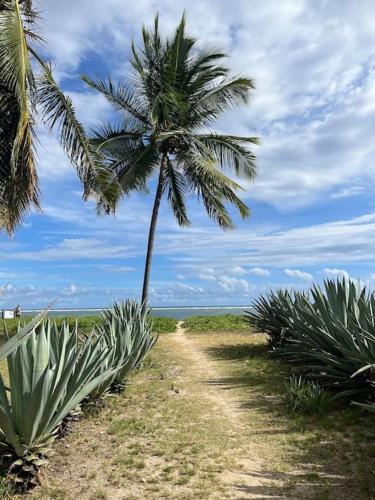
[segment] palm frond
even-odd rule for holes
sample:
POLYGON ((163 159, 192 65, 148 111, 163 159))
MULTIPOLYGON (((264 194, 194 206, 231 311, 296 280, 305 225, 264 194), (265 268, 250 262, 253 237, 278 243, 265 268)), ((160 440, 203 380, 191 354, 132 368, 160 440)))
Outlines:
POLYGON ((138 191, 147 189, 147 181, 154 172, 158 165, 159 155, 153 144, 141 145, 137 148, 130 150, 126 150, 124 157, 115 163, 109 168, 117 170, 117 176, 124 194, 127 194, 133 191, 138 191))
POLYGON ((96 154, 89 141, 81 124, 77 119, 74 107, 70 98, 63 93, 55 81, 52 73, 52 69, 50 65, 43 63, 41 66, 42 72, 37 81, 38 99, 38 103, 42 110, 43 118, 44 122, 53 130, 57 129, 61 145, 69 158, 76 168, 85 190, 85 197, 90 192, 97 181, 99 174, 100 167, 97 161, 96 154))
POLYGON ((172 161, 168 158, 167 160, 166 185, 168 192, 168 200, 174 215, 177 221, 180 226, 186 226, 190 225, 190 221, 188 217, 185 203, 184 196, 186 188, 184 177, 174 166, 172 161))
POLYGON ((0 170, 1 174, 0 206, 1 226, 11 234, 33 202, 39 208, 38 197, 38 180, 35 167, 33 145, 33 119, 31 114, 29 100, 34 92, 34 80, 30 65, 29 56, 24 29, 22 16, 19 3, 15 2, 11 8, 5 8, 0 11, 0 79, 1 83, 0 96, 1 109, 0 130, 0 141, 2 145, 0 170))
POLYGON ((216 159, 219 164, 224 167, 233 168, 237 176, 252 180, 256 177, 256 157, 248 148, 248 144, 259 144, 259 139, 254 137, 243 137, 223 135, 213 133, 208 134, 196 135, 196 139, 204 145, 216 159))
POLYGON ((30 65, 28 50, 20 7, 18 2, 15 2, 12 8, 1 11, 0 16, 0 79, 1 83, 15 93, 20 102, 20 106, 24 107, 27 100, 27 86, 33 84, 33 77, 30 65))
POLYGON ((90 142, 97 150, 99 154, 104 155, 114 156, 123 154, 124 148, 137 146, 144 141, 143 140, 145 132, 145 128, 134 128, 132 123, 129 124, 124 121, 117 125, 112 125, 110 122, 104 123, 98 128, 94 130, 90 142))
POLYGON ((251 92, 255 87, 253 80, 248 78, 240 77, 224 77, 221 81, 211 88, 205 88, 194 95, 195 116, 200 118, 202 123, 211 123, 216 120, 218 116, 224 112, 229 110, 240 104, 249 104, 251 92))
POLYGON ((234 192, 242 189, 241 186, 218 170, 216 166, 215 158, 203 157, 190 151, 182 155, 180 155, 178 159, 189 182, 191 191, 197 194, 199 198, 203 200, 208 215, 218 223, 221 227, 225 229, 233 227, 233 223, 224 205, 225 201, 235 206, 238 210, 242 218, 248 217, 250 213, 248 208, 234 192))
POLYGON ((120 82, 116 87, 110 78, 106 81, 102 79, 93 80, 86 75, 82 75, 82 80, 90 87, 102 93, 109 103, 113 105, 116 110, 128 112, 137 120, 144 124, 148 125, 149 123, 147 117, 144 113, 142 105, 128 86, 120 82))
MULTIPOLYGON (((34 134, 33 127, 30 121, 22 122, 22 136, 20 135, 17 102, 15 99, 13 102, 14 109, 8 113, 3 114, 0 119, 0 160, 1 164, 0 169, 0 227, 6 230, 8 234, 12 234, 30 208, 33 203, 40 210, 39 199, 38 178, 35 165, 33 146, 33 138, 34 134), (3 128, 4 120, 8 121, 3 128), (14 122, 12 127, 12 114, 14 122), (14 153, 15 149, 17 152, 16 156, 14 153)), ((4 112, 4 101, 2 99, 1 108, 4 112)))

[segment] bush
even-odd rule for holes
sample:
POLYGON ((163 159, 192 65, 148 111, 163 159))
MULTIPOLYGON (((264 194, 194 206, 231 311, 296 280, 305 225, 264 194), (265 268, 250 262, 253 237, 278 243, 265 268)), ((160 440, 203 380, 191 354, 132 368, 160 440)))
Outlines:
POLYGON ((277 290, 276 292, 272 291, 268 292, 265 296, 261 296, 253 302, 251 310, 245 311, 245 321, 258 332, 267 334, 269 343, 272 348, 279 348, 288 337, 292 318, 296 315, 295 308, 297 303, 303 299, 304 295, 299 292, 290 292, 287 290, 277 290))
MULTIPOLYGON (((110 369, 97 373, 98 366, 104 363, 110 351, 101 344, 92 342, 90 338, 82 342, 78 340, 78 331, 64 324, 59 329, 56 324, 46 321, 33 331, 23 343, 7 356, 9 379, 10 402, 1 375, 0 378, 0 438, 2 443, 6 443, 16 458, 10 469, 16 474, 17 483, 22 477, 26 484, 36 484, 37 469, 42 462, 61 422, 70 412, 100 384, 113 374, 110 369)), ((10 342, 17 337, 12 337, 10 342)))
POLYGON ((202 316, 190 317, 184 320, 183 327, 192 332, 210 332, 226 331, 230 332, 237 331, 246 331, 247 325, 243 317, 239 315, 229 314, 224 315, 210 316, 202 316))
POLYGON ((118 304, 116 302, 113 307, 103 312, 102 321, 95 329, 95 333, 97 337, 96 341, 103 341, 104 347, 109 353, 104 364, 99 366, 98 374, 109 369, 113 371, 113 376, 98 387, 95 394, 98 395, 105 392, 114 384, 118 387, 123 387, 127 377, 132 371, 140 365, 145 357, 154 345, 158 336, 152 333, 152 324, 150 316, 150 311, 139 306, 136 302, 129 300, 118 304))
POLYGON ((0 349, 0 359, 7 357, 9 377, 9 400, 3 380, 0 374, 0 443, 9 447, 9 455, 16 458, 10 469, 17 483, 28 485, 36 483, 37 471, 47 453, 48 449, 64 419, 89 395, 101 396, 113 383, 122 384, 131 371, 138 366, 156 342, 157 336, 152 333, 149 311, 138 306, 136 302, 126 301, 104 312, 101 320, 89 334, 82 334, 78 327, 78 322, 74 322, 74 327, 67 321, 52 322, 48 320, 39 325, 44 315, 39 317, 10 338, 0 349))
POLYGON ((173 333, 176 331, 177 325, 177 320, 173 318, 165 317, 152 317, 152 328, 154 333, 160 334, 169 333, 173 333))
MULTIPOLYGON (((375 293, 370 294, 362 287, 347 279, 325 281, 323 288, 313 285, 309 296, 299 295, 292 306, 288 301, 289 315, 282 315, 278 333, 281 339, 276 349, 276 354, 286 361, 299 366, 307 374, 312 375, 331 388, 337 390, 341 396, 356 400, 374 399, 375 381, 373 370, 375 363, 375 293)), ((269 314, 269 323, 275 327, 275 338, 277 334, 277 324, 274 320, 274 313, 271 309, 272 302, 266 297, 257 301, 265 304, 260 315, 263 322, 267 325, 267 314, 269 314)))
POLYGON ((306 380, 300 376, 291 376, 286 384, 286 403, 290 411, 311 415, 324 413, 333 407, 333 396, 328 392, 323 390, 317 382, 306 380))

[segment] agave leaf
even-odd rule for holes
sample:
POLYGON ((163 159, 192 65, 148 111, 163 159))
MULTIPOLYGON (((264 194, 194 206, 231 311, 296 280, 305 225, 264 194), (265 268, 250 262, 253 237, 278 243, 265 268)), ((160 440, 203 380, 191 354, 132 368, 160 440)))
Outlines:
POLYGON ((0 361, 5 358, 19 346, 33 331, 43 320, 47 316, 50 305, 48 308, 40 313, 29 323, 22 328, 3 345, 0 349, 0 361))
POLYGON ((371 369, 373 369, 375 368, 375 364, 369 364, 365 366, 364 366, 351 375, 351 378, 353 378, 362 373, 371 369))
POLYGON ((16 431, 15 419, 14 420, 7 396, 3 380, 0 374, 0 427, 6 441, 11 444, 15 451, 18 456, 22 456, 25 452, 25 448, 21 445, 19 437, 16 431))

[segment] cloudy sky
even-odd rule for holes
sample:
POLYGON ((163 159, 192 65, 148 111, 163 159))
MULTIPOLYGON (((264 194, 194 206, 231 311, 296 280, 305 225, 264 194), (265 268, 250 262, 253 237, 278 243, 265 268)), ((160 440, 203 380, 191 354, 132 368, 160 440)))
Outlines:
MULTIPOLYGON (((232 0, 228 9, 228 0, 170 1, 138 0, 134 3, 123 0, 37 0, 44 18, 40 28, 47 42, 43 53, 54 63, 61 86, 73 97, 80 119, 90 128, 111 115, 111 110, 104 100, 87 89, 79 80, 82 73, 126 78, 128 50, 132 39, 138 40, 142 23, 149 24, 158 10, 163 31, 170 34, 185 8, 189 31, 205 44, 221 47, 228 53, 231 68, 255 79, 256 85, 252 105, 226 114, 217 125, 217 131, 261 137, 262 145, 256 148, 259 176, 253 184, 245 186, 244 196, 252 211, 252 217, 245 222, 238 220, 236 231, 222 232, 207 219, 202 208, 192 199, 189 204, 194 226, 181 230, 175 223, 166 204, 162 208, 156 244, 151 297, 152 305, 244 305, 265 288, 281 286, 305 287, 328 276, 347 275, 375 284, 375 205, 373 196, 375 180, 375 41, 373 0, 232 0)), ((97 218, 93 204, 82 202, 80 185, 53 137, 42 131, 38 159, 42 188, 43 214, 31 214, 11 241, 3 234, 0 240, 0 274, 7 291, 0 301, 7 306, 39 307, 57 297, 57 307, 104 306, 117 297, 139 296, 152 196, 145 194, 134 195, 123 202, 116 218, 97 218)))

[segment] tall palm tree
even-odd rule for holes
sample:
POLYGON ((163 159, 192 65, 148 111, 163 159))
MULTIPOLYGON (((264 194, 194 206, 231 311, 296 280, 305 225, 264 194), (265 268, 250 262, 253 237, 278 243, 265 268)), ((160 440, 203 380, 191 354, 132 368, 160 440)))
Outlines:
POLYGON ((53 77, 51 65, 43 61, 32 45, 42 40, 34 30, 34 24, 38 16, 32 5, 32 0, 0 0, 0 229, 5 229, 10 235, 33 205, 39 210, 39 191, 34 146, 36 142, 36 127, 38 116, 52 129, 57 129, 64 150, 75 167, 84 186, 84 197, 88 196, 94 187, 107 191, 102 173, 94 151, 86 137, 83 128, 77 119, 71 100, 61 91, 53 77))
POLYGON ((128 80, 115 85, 110 78, 93 80, 86 76, 82 77, 88 85, 102 93, 115 109, 121 112, 121 119, 118 124, 107 123, 93 133, 92 142, 102 157, 102 161, 121 186, 123 195, 146 188, 150 179, 158 172, 158 177, 149 233, 142 297, 143 302, 147 304, 152 256, 158 215, 162 197, 165 193, 179 225, 184 226, 190 225, 185 202, 186 195, 194 194, 201 200, 209 216, 224 229, 234 227, 231 218, 225 206, 225 201, 235 206, 243 219, 249 215, 249 209, 235 193, 242 187, 224 173, 229 172, 250 181, 256 176, 255 157, 248 147, 259 142, 255 137, 241 137, 220 134, 210 131, 210 127, 223 112, 240 103, 248 103, 251 91, 254 87, 251 79, 234 75, 221 62, 225 54, 212 50, 199 50, 195 39, 185 34, 185 16, 183 16, 174 35, 167 39, 161 38, 157 16, 152 30, 142 29, 142 46, 139 50, 132 43, 130 60, 132 73, 128 80))

